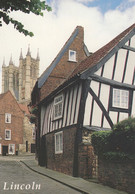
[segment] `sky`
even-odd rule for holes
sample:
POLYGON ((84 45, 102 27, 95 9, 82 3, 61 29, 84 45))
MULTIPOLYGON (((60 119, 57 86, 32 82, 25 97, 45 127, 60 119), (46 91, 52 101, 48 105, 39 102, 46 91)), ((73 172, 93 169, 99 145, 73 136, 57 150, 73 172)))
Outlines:
POLYGON ((11 25, 7 25, 3 24, 0 28, 0 90, 1 93, 1 85, 2 73, 1 75, 3 60, 5 60, 5 64, 8 65, 10 60, 11 56, 14 63, 17 67, 19 64, 19 57, 22 48, 23 57, 25 58, 27 53, 28 47, 30 45, 31 56, 36 59, 38 50, 39 48, 40 64, 40 74, 47 68, 56 56, 65 43, 68 39, 76 27, 76 26, 80 25, 84 27, 84 41, 90 52, 94 52, 103 46, 135 22, 135 0, 47 0, 46 3, 52 7, 52 11, 50 12, 45 11, 43 17, 32 14, 26 14, 19 12, 15 12, 11 13, 12 17, 20 21, 24 24, 25 28, 34 33, 34 37, 29 37, 24 35, 20 33, 11 25))

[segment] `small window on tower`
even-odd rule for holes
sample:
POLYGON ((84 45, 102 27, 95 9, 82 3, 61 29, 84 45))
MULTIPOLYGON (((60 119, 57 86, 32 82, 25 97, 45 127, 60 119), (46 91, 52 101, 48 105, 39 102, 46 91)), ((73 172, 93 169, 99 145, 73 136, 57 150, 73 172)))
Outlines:
POLYGON ((70 50, 69 51, 69 61, 77 62, 76 61, 76 51, 70 50))

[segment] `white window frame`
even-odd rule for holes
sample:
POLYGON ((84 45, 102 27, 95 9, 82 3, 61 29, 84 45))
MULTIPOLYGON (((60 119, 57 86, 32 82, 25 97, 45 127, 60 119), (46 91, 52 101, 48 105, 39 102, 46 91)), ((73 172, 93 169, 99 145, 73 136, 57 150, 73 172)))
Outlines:
POLYGON ((0 145, 0 154, 2 154, 2 152, 1 147, 2 149, 1 142, 0 145))
POLYGON ((75 61, 77 61, 76 58, 76 51, 72 50, 69 50, 69 61, 77 62, 75 61), (73 55, 71 55, 72 52, 73 55))
POLYGON ((55 133, 55 154, 59 154, 63 153, 63 132, 57 132, 59 133, 55 133))
POLYGON ((129 91, 127 90, 113 88, 113 95, 112 106, 115 107, 119 108, 128 109, 129 105, 129 91))
POLYGON ((15 144, 9 144, 8 151, 10 155, 16 154, 15 153, 15 144), (10 149, 12 146, 13 151, 11 153, 10 149))
POLYGON ((11 114, 9 113, 5 113, 5 123, 11 123, 11 114), (8 119, 8 120, 7 121, 7 119, 8 119))
POLYGON ((11 130, 9 129, 5 129, 5 140, 11 140, 11 130), (7 139, 6 135, 7 136, 6 134, 8 130, 9 134, 9 137, 7 139))
POLYGON ((54 113, 53 111, 54 115, 54 120, 61 118, 62 118, 63 112, 63 98, 64 100, 63 94, 60 95, 54 98, 54 113))

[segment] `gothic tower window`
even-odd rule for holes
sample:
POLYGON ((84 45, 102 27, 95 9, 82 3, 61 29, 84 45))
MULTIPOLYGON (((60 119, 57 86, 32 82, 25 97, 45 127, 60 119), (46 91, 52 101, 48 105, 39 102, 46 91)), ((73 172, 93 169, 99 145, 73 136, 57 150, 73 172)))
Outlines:
POLYGON ((33 72, 33 77, 36 77, 36 67, 34 65, 33 72))
POLYGON ((30 77, 32 77, 32 65, 30 68, 30 77))
POLYGON ((16 87, 16 77, 15 79, 16 76, 14 71, 13 78, 13 88, 15 91, 16 87))
POLYGON ((23 65, 22 72, 22 86, 25 87, 25 81, 26 71, 26 67, 27 66, 23 65))
POLYGON ((17 89, 19 86, 19 74, 18 72, 16 76, 17 84, 17 89))
POLYGON ((9 83, 8 76, 8 72, 5 72, 4 81, 4 91, 6 92, 7 91, 9 86, 8 87, 9 83))

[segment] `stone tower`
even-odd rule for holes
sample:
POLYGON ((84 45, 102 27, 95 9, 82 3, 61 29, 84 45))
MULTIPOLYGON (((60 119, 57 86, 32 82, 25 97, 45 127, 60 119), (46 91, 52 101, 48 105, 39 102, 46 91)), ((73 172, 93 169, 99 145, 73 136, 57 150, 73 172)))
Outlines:
POLYGON ((4 93, 9 90, 10 90, 15 97, 19 103, 26 104, 28 104, 30 101, 31 96, 31 92, 34 86, 36 81, 39 76, 39 61, 40 61, 39 57, 39 53, 37 53, 37 58, 35 59, 31 57, 30 47, 28 49, 26 57, 27 58, 23 58, 22 51, 21 49, 21 51, 19 61, 19 67, 18 67, 13 64, 12 58, 11 56, 9 64, 7 67, 3 61, 2 70, 2 93, 4 93))

